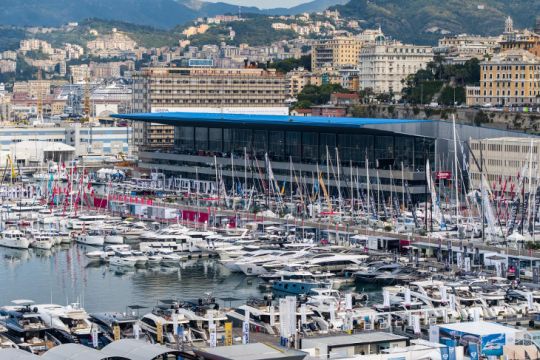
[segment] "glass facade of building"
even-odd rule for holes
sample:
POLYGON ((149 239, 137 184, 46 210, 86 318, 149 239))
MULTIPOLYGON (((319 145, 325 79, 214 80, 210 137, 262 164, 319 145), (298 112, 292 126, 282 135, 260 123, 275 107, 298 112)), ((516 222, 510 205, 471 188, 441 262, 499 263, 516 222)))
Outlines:
POLYGON ((433 161, 435 147, 434 139, 360 128, 354 129, 320 129, 315 128, 281 127, 262 129, 256 126, 230 127, 177 126, 175 132, 175 151, 184 154, 224 157, 232 155, 242 157, 246 154, 251 158, 263 159, 267 153, 271 161, 284 162, 292 161, 310 164, 326 163, 327 159, 335 163, 338 157, 340 162, 345 165, 365 166, 365 158, 369 159, 370 166, 377 166, 384 169, 405 167, 419 169, 424 169, 427 156, 433 161))

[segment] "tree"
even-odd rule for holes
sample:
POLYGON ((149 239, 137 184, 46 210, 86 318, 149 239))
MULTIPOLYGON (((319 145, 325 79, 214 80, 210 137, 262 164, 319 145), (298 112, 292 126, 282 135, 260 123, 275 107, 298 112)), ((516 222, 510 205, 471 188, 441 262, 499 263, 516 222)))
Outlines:
POLYGON ((303 100, 299 101, 295 104, 294 108, 299 109, 307 109, 314 105, 313 104, 311 101, 307 100, 303 100))
POLYGON ((300 67, 301 67, 308 71, 311 71, 311 55, 302 55, 299 59, 291 58, 275 61, 270 64, 270 68, 275 68, 277 72, 285 73, 289 72, 300 67))
POLYGON ((350 91, 344 88, 338 84, 324 84, 320 86, 310 85, 305 86, 302 91, 298 96, 298 102, 307 101, 314 105, 319 105, 326 104, 330 99, 332 93, 350 93, 350 91))
POLYGON ((414 104, 431 102, 434 95, 442 91, 444 100, 439 102, 449 105, 453 103, 453 89, 450 89, 451 96, 444 92, 450 90, 441 88, 444 86, 449 87, 449 85, 456 86, 456 102, 461 103, 465 102, 464 86, 477 84, 480 80, 480 67, 478 59, 474 58, 467 61, 463 64, 452 65, 444 64, 444 60, 441 56, 436 56, 433 61, 427 64, 426 69, 420 69, 414 74, 409 75, 404 82, 404 86, 402 93, 404 100, 414 104))

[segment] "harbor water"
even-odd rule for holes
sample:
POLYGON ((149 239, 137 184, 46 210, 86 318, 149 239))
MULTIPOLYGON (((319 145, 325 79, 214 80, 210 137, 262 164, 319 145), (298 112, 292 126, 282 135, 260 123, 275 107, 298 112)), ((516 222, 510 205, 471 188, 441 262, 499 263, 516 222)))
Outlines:
POLYGON ((65 304, 79 301, 88 312, 115 311, 125 311, 126 307, 134 304, 151 307, 162 299, 177 299, 190 301, 205 297, 209 291, 215 299, 233 297, 241 300, 230 304, 229 300, 221 304, 237 306, 245 302, 249 297, 261 297, 257 278, 249 278, 242 274, 230 272, 215 259, 186 260, 176 267, 134 268, 128 270, 111 266, 89 263, 83 253, 96 249, 79 245, 70 245, 50 251, 36 249, 18 250, 0 247, 0 304, 8 304, 15 299, 29 299, 39 303, 48 303, 65 304))
MULTIPOLYGON (((219 263, 218 259, 196 259, 184 261, 175 267, 163 267, 121 268, 104 264, 89 262, 84 254, 97 248, 73 244, 55 248, 51 251, 37 249, 19 250, 0 247, 0 304, 7 304, 16 299, 28 299, 40 303, 68 304, 75 302, 81 303, 88 312, 117 311, 126 311, 127 306, 136 304, 150 308, 157 304, 158 300, 171 299, 190 301, 196 301, 209 295, 218 299, 234 298, 239 300, 221 301, 221 305, 229 307, 242 305, 250 298, 262 298, 264 294, 259 286, 262 281, 256 277, 249 277, 237 272, 231 272, 219 263)), ((365 284, 358 284, 356 290, 369 294, 370 303, 380 300, 380 288, 365 284)))

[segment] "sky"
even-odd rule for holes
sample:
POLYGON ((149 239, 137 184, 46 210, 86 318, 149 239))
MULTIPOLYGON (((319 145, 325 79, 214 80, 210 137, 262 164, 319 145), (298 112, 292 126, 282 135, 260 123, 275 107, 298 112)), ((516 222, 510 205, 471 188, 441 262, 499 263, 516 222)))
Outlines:
POLYGON ((205 0, 211 2, 224 2, 237 5, 248 6, 254 6, 258 7, 262 9, 270 8, 283 7, 289 8, 303 3, 309 2, 311 0, 205 0))

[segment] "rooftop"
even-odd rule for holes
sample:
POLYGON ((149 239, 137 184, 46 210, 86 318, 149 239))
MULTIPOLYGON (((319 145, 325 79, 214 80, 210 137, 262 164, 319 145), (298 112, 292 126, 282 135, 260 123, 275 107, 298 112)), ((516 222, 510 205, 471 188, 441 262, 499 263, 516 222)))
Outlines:
POLYGON ((252 124, 267 125, 302 126, 321 127, 344 128, 360 128, 367 125, 390 124, 427 123, 433 122, 429 120, 384 119, 366 118, 336 117, 311 116, 307 117, 301 116, 279 115, 226 114, 224 113, 200 113, 178 112, 168 112, 164 113, 148 113, 126 114, 115 114, 111 117, 137 121, 155 122, 169 124, 192 122, 203 125, 213 124, 246 125, 252 124))
POLYGON ((313 338, 306 338, 302 340, 302 348, 305 349, 315 348, 323 344, 332 347, 348 346, 364 344, 399 341, 405 341, 409 339, 406 337, 384 332, 368 332, 370 333, 365 333, 350 335, 333 336, 313 338))
POLYGON ((196 354, 204 359, 215 360, 226 360, 230 359, 239 360, 268 360, 272 359, 289 360, 303 360, 307 355, 307 353, 300 351, 289 349, 273 347, 260 343, 249 343, 251 344, 227 346, 215 348, 197 349, 194 350, 196 354))
POLYGON ((538 137, 495 137, 497 138, 476 139, 472 139, 475 141, 482 141, 483 143, 492 142, 497 142, 495 143, 503 142, 508 143, 512 142, 516 142, 526 144, 530 144, 532 141, 534 145, 535 144, 539 142, 540 138, 538 137))
POLYGON ((450 324, 440 325, 441 330, 442 328, 453 331, 458 331, 464 333, 482 336, 494 334, 509 333, 515 333, 523 331, 496 323, 480 321, 478 322, 466 322, 450 324))

